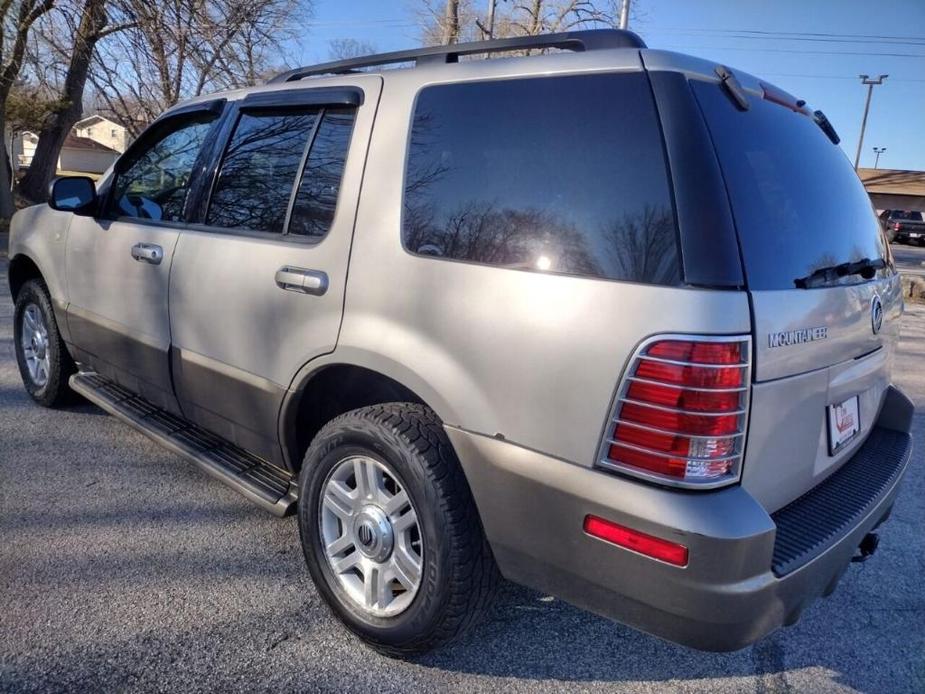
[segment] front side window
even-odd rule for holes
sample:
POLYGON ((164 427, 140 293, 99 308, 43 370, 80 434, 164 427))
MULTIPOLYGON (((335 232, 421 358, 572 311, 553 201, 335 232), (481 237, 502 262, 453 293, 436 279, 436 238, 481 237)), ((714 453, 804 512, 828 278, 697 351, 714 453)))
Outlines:
POLYGON ((107 213, 111 217, 126 217, 167 221, 182 221, 195 164, 216 117, 212 114, 205 114, 196 118, 166 123, 155 132, 154 138, 150 145, 130 154, 130 158, 118 166, 107 213))
POLYGON ((411 253, 511 268, 669 285, 680 283, 680 259, 667 168, 654 101, 644 73, 609 74, 538 78, 431 86, 419 92, 414 115, 406 170, 402 238, 411 253))

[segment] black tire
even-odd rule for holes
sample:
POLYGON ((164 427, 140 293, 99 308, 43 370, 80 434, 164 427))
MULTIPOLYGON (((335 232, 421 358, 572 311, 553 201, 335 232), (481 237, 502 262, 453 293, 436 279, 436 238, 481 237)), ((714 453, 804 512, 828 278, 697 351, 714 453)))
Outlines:
POLYGON ((21 288, 16 297, 14 314, 14 342, 18 366, 26 390, 35 401, 44 407, 57 407, 73 401, 74 395, 68 384, 69 377, 76 371, 76 367, 59 332, 51 302, 47 289, 40 279, 33 279, 26 282, 21 288), (47 334, 48 373, 44 383, 38 385, 30 374, 26 361, 22 340, 24 315, 29 306, 36 306, 41 315, 47 334))
POLYGON ((362 408, 339 416, 325 425, 314 439, 305 455, 300 483, 299 520, 300 537, 307 564, 319 592, 339 619, 355 634, 379 652, 395 657, 408 657, 426 652, 458 637, 479 618, 495 593, 500 577, 484 533, 468 483, 437 415, 424 406, 410 403, 391 403, 362 408), (360 454, 386 464, 398 476, 416 511, 424 548, 421 584, 406 610, 392 617, 374 617, 351 601, 333 574, 323 548, 319 524, 322 493, 329 474, 341 460, 360 454))

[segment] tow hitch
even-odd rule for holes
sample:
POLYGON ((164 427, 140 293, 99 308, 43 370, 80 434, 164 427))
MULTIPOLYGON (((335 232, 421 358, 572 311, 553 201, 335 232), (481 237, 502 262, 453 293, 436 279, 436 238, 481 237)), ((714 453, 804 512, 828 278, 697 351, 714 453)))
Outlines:
POLYGON ((859 554, 854 556, 851 560, 852 562, 861 563, 866 561, 874 554, 878 547, 880 539, 877 533, 870 532, 863 538, 858 547, 859 554))

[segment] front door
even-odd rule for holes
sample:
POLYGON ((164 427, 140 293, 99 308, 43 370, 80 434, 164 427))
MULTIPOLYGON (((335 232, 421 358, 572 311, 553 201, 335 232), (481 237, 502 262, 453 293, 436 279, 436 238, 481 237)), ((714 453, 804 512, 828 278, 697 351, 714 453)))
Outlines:
POLYGON ((76 360, 169 410, 179 411, 171 383, 169 360, 170 334, 168 292, 170 270, 201 151, 218 118, 218 109, 204 107, 156 122, 117 163, 112 178, 101 186, 100 210, 96 217, 75 216, 68 232, 66 269, 70 304, 66 312, 76 360))
POLYGON ((299 368, 316 356, 332 351, 337 340, 344 302, 348 259, 365 157, 382 80, 377 76, 355 76, 342 88, 301 86, 277 92, 254 93, 233 105, 225 120, 219 151, 214 152, 215 172, 208 197, 200 202, 200 224, 189 225, 179 240, 171 273, 170 292, 174 384, 184 415, 202 426, 275 463, 282 464, 276 424, 282 400, 299 368))

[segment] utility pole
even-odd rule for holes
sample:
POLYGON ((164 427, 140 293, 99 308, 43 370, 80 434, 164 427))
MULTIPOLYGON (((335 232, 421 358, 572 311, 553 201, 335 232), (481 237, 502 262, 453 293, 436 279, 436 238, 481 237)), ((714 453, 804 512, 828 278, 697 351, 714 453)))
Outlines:
POLYGON ((630 0, 622 0, 621 10, 620 14, 619 23, 619 28, 623 30, 628 29, 629 17, 630 4, 630 0))
POLYGON ((486 23, 484 25, 479 18, 476 19, 476 24, 481 31, 483 40, 489 40, 493 39, 494 23, 495 11, 497 0, 488 0, 488 7, 486 23))
POLYGON ((874 169, 878 169, 879 159, 881 154, 886 151, 886 147, 873 147, 873 151, 874 151, 876 156, 874 169))
POLYGON ((861 130, 854 165, 856 171, 858 169, 868 115, 871 101, 873 86, 882 84, 884 79, 889 75, 881 75, 876 79, 870 79, 869 75, 864 74, 859 76, 863 85, 867 85, 868 89, 862 122, 861 130))
POLYGON ((459 25, 459 0, 447 0, 444 13, 443 26, 443 43, 447 45, 458 43, 460 26, 459 25))

